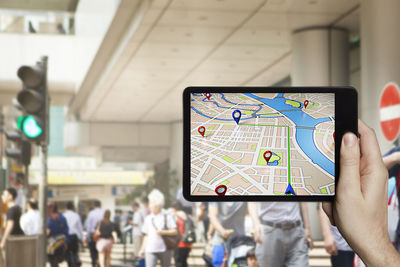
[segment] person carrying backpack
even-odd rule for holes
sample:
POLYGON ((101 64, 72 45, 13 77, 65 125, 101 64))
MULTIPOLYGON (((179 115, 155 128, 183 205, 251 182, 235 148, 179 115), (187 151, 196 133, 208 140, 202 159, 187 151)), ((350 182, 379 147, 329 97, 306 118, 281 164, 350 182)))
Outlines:
POLYGON ((68 236, 69 228, 66 219, 62 214, 58 212, 58 205, 54 202, 48 203, 47 214, 47 235, 48 239, 47 250, 48 259, 51 267, 58 267, 58 264, 64 261, 69 240, 69 234, 68 236))
POLYGON ((192 245, 196 240, 195 233, 194 224, 191 218, 185 212, 181 203, 178 201, 173 204, 174 212, 179 233, 181 234, 182 238, 178 246, 175 250, 174 256, 175 262, 175 267, 188 267, 187 259, 191 250, 192 245))

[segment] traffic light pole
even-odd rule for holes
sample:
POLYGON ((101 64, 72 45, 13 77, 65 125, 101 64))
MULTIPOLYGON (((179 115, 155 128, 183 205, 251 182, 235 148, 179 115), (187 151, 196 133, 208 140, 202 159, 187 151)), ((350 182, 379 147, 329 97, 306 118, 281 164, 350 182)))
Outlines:
POLYGON ((47 177, 48 170, 47 161, 48 155, 49 133, 49 97, 47 89, 47 56, 43 56, 41 59, 43 66, 45 70, 44 72, 46 85, 45 86, 46 90, 45 105, 45 125, 46 123, 45 129, 44 140, 40 143, 41 151, 40 155, 41 157, 41 180, 39 184, 39 209, 41 213, 41 224, 40 222, 42 236, 39 245, 39 249, 38 249, 41 261, 40 266, 42 267, 46 267, 47 257, 46 249, 46 245, 47 215, 47 207, 48 185, 48 175, 47 177))
POLYGON ((23 197, 22 208, 25 213, 26 211, 27 205, 27 201, 28 203, 30 197, 29 190, 29 165, 24 165, 24 172, 23 189, 23 197))
POLYGON ((42 161, 41 176, 42 178, 39 184, 39 209, 41 213, 41 226, 42 238, 40 244, 39 251, 42 258, 41 262, 42 262, 40 266, 45 267, 47 259, 46 261, 47 256, 46 249, 46 240, 47 218, 47 194, 48 190, 47 175, 47 156, 48 151, 47 148, 47 144, 42 144, 41 147, 41 163, 42 161))

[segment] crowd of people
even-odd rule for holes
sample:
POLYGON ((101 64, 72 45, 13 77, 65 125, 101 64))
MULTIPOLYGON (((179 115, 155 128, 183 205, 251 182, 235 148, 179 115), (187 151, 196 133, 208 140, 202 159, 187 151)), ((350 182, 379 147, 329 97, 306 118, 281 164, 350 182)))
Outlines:
MULTIPOLYGON (((164 194, 155 188, 139 202, 134 202, 130 211, 125 216, 120 210, 116 210, 112 221, 110 210, 102 210, 100 201, 95 201, 83 225, 80 216, 74 209, 73 202, 68 202, 63 213, 59 212, 57 204, 53 202, 48 204, 47 214, 48 260, 53 267, 66 260, 69 266, 80 266, 79 247, 83 242, 89 249, 93 266, 110 266, 112 246, 116 242, 129 242, 133 244, 131 254, 136 266, 156 267, 158 261, 162 267, 170 267, 173 256, 176 267, 188 267, 188 258, 194 242, 206 243, 203 257, 205 265, 214 267, 227 266, 309 266, 308 250, 313 248, 307 204, 299 202, 209 202, 194 204, 183 200, 181 190, 170 208, 165 207, 164 194), (123 233, 131 232, 130 241, 123 233)), ((326 250, 331 256, 332 266, 353 266, 355 251, 367 266, 399 266, 400 257, 397 251, 399 242, 400 227, 397 228, 397 238, 390 243, 387 224, 387 173, 399 176, 400 156, 399 149, 394 149, 384 156, 382 160, 373 132, 361 123, 360 128, 361 138, 359 142, 355 135, 346 134, 343 141, 341 153, 341 173, 337 188, 337 195, 334 203, 321 203, 319 215, 326 250)), ((7 246, 7 238, 14 235, 35 235, 39 233, 40 217, 35 200, 29 199, 24 215, 16 203, 17 191, 13 188, 7 188, 2 194, 2 201, 7 206, 5 226, 0 243, 1 251, 7 246)))

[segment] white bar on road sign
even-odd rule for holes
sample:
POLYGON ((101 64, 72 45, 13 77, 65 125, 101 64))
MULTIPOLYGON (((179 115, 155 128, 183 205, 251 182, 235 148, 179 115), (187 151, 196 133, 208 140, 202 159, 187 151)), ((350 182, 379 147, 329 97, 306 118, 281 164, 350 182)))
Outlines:
POLYGON ((400 104, 396 104, 398 105, 394 105, 386 107, 380 109, 380 121, 386 121, 395 119, 400 118, 400 104))

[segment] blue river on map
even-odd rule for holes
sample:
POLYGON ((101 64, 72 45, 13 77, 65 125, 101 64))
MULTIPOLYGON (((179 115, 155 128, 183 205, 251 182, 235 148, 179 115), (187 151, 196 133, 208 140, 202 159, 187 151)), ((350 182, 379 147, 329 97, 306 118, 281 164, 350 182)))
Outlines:
POLYGON ((283 114, 289 119, 294 122, 297 128, 296 131, 296 140, 303 152, 311 159, 313 163, 319 166, 327 172, 333 176, 334 176, 334 163, 318 150, 314 142, 313 133, 314 133, 314 129, 318 124, 332 120, 328 117, 315 119, 302 111, 303 103, 296 101, 300 104, 300 108, 294 108, 291 104, 286 104, 286 100, 294 101, 295 100, 284 98, 282 93, 278 94, 278 96, 273 99, 261 98, 256 95, 249 93, 245 93, 243 94, 262 102, 283 114), (308 127, 306 128, 298 128, 299 127, 308 127))
MULTIPOLYGON (((226 99, 224 94, 220 93, 222 99, 226 102, 233 105, 239 106, 241 106, 237 109, 247 111, 252 111, 256 113, 262 109, 262 105, 260 104, 240 104, 232 102, 226 99), (259 108, 256 110, 243 108, 242 106, 255 106, 259 108)), ((232 119, 224 119, 212 117, 205 114, 204 114, 195 108, 195 107, 191 106, 192 109, 199 114, 207 118, 215 120, 224 121, 235 121, 232 119)), ((218 102, 211 100, 207 100, 204 96, 203 102, 211 103, 215 104, 218 108, 228 109, 232 109, 231 105, 226 107, 220 105, 218 102)), ((259 115, 259 118, 278 118, 283 117, 280 115, 274 116, 266 115, 259 115)), ((247 120, 254 119, 254 117, 248 116, 249 117, 244 116, 239 120, 242 121, 247 120)), ((204 95, 195 93, 192 95, 197 96, 202 96, 204 95)), ((193 98, 192 101, 194 101, 193 98)))

